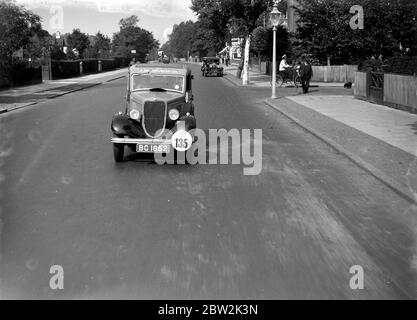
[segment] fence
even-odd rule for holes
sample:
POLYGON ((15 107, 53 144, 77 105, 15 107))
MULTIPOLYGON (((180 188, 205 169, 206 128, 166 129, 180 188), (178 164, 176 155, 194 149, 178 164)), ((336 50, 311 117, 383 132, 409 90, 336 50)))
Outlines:
POLYGON ((126 58, 120 57, 116 57, 112 59, 100 59, 68 60, 52 60, 52 75, 53 79, 58 79, 75 77, 84 74, 99 73, 97 72, 105 71, 116 70, 115 69, 128 66, 130 61, 126 58))
POLYGON ((358 66, 354 65, 345 65, 341 66, 313 66, 313 76, 312 81, 321 82, 338 82, 340 83, 355 82, 355 73, 358 69, 358 66))
POLYGON ((365 98, 367 97, 367 73, 365 72, 356 72, 355 75, 354 84, 355 82, 354 90, 354 94, 356 97, 365 98))
MULTIPOLYGON (((344 65, 342 66, 313 66, 313 74, 312 81, 319 82, 334 82, 345 83, 350 82, 355 83, 355 73, 358 69, 358 65, 344 65)), ((261 65, 261 72, 270 75, 272 74, 272 62, 268 61, 261 65)), ((277 66, 280 64, 277 62, 277 66)))
POLYGON ((415 110, 417 113, 417 77, 392 74, 385 74, 384 81, 384 102, 395 105, 404 106, 409 106, 416 109, 415 110))
POLYGON ((378 103, 417 114, 417 77, 385 73, 385 74, 374 72, 355 72, 355 84, 354 93, 355 97, 378 103))

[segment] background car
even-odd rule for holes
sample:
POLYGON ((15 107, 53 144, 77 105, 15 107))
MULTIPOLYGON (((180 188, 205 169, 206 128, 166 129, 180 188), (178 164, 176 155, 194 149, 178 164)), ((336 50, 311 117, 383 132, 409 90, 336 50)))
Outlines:
POLYGON ((220 67, 220 59, 217 57, 204 57, 203 60, 203 64, 201 68, 202 74, 203 77, 212 76, 223 77, 224 73, 224 71, 223 67, 220 67))

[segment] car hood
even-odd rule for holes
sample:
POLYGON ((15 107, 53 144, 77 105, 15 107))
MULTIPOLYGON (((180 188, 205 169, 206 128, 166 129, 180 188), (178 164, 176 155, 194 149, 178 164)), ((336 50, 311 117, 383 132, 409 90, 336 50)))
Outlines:
POLYGON ((184 99, 184 95, 182 93, 170 92, 158 92, 142 91, 140 92, 132 92, 131 94, 131 98, 135 101, 141 104, 142 104, 146 101, 163 101, 167 103, 184 99))

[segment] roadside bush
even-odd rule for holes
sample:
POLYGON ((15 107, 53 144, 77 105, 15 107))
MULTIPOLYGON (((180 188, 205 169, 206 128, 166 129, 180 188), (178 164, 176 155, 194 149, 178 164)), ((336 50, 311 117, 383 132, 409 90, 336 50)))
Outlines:
POLYGON ((101 59, 102 67, 102 71, 109 71, 114 70, 118 67, 117 66, 116 60, 112 59, 101 59))
POLYGON ((383 61, 382 61, 378 59, 369 59, 364 61, 363 61, 358 64, 358 70, 367 72, 365 71, 382 72, 383 70, 383 61))
POLYGON ((61 61, 52 60, 52 73, 53 79, 59 79, 75 77, 79 75, 80 75, 79 65, 79 61, 75 60, 76 61, 60 60, 61 61))
POLYGON ((417 56, 397 56, 395 57, 391 57, 384 61, 377 59, 372 59, 364 61, 358 65, 360 71, 365 71, 369 70, 373 71, 390 73, 406 75, 410 75, 417 74, 417 56))
POLYGON ((98 72, 98 60, 96 59, 91 59, 86 60, 86 59, 84 60, 78 61, 83 63, 83 74, 87 74, 96 73, 98 72))
POLYGON ((8 87, 10 83, 9 76, 9 66, 7 62, 5 61, 1 61, 0 59, 0 88, 7 87, 8 87))
POLYGON ((408 75, 412 75, 417 74, 417 56, 397 56, 399 57, 394 57, 387 59, 386 64, 387 66, 383 68, 385 72, 400 74, 408 75))
POLYGON ((115 63, 116 68, 119 68, 128 67, 130 62, 130 59, 125 57, 114 57, 115 63))
POLYGON ((9 77, 10 85, 21 85, 37 83, 41 82, 42 78, 41 71, 41 67, 33 68, 29 68, 27 62, 21 61, 16 61, 9 67, 9 77))
POLYGON ((0 88, 6 88, 12 86, 26 85, 31 84, 40 83, 42 79, 41 70, 40 65, 30 67, 26 61, 14 61, 13 63, 9 63, 4 61, 5 62, 0 63, 0 88))

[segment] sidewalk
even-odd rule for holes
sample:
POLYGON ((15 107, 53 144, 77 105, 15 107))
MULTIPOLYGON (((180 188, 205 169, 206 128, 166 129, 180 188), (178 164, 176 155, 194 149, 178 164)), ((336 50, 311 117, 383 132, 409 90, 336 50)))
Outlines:
POLYGON ((288 99, 356 129, 413 155, 417 155, 417 115, 360 100, 355 99, 350 96, 299 96, 295 97, 288 97, 288 99))
MULTIPOLYGON (((268 75, 259 73, 258 71, 249 71, 249 82, 248 86, 255 87, 271 88, 271 83, 272 77, 268 75)), ((238 86, 242 86, 242 79, 237 79, 236 75, 238 68, 232 65, 228 67, 224 67, 225 73, 226 78, 233 83, 238 86)), ((310 87, 344 87, 344 83, 328 82, 327 83, 321 82, 311 82, 310 87)), ((292 87, 287 85, 282 87, 292 87)))
MULTIPOLYGON (((292 92, 284 88, 278 90, 281 97, 273 100, 269 99, 264 101, 267 105, 276 110, 311 134, 315 136, 335 150, 372 175, 392 190, 412 203, 417 204, 417 115, 356 99, 351 95, 346 95, 346 91, 339 91, 344 84, 322 83, 312 83, 322 88, 306 95, 292 92)), ((250 83, 248 87, 255 88, 270 87, 269 76, 259 74, 251 71, 249 75, 250 83)), ((236 77, 237 67, 231 66, 224 69, 227 73, 226 79, 243 89, 247 86, 241 86, 241 80, 236 77)))
POLYGON ((417 205, 417 115, 355 99, 350 96, 317 96, 305 95, 287 97, 280 99, 266 100, 266 104, 278 111, 349 159, 379 180, 394 191, 417 205))
POLYGON ((117 70, 74 78, 48 81, 44 83, 35 85, 20 87, 2 91, 0 91, 0 114, 3 113, 8 112, 36 104, 47 99, 50 99, 92 87, 124 77, 127 73, 127 68, 117 70))

